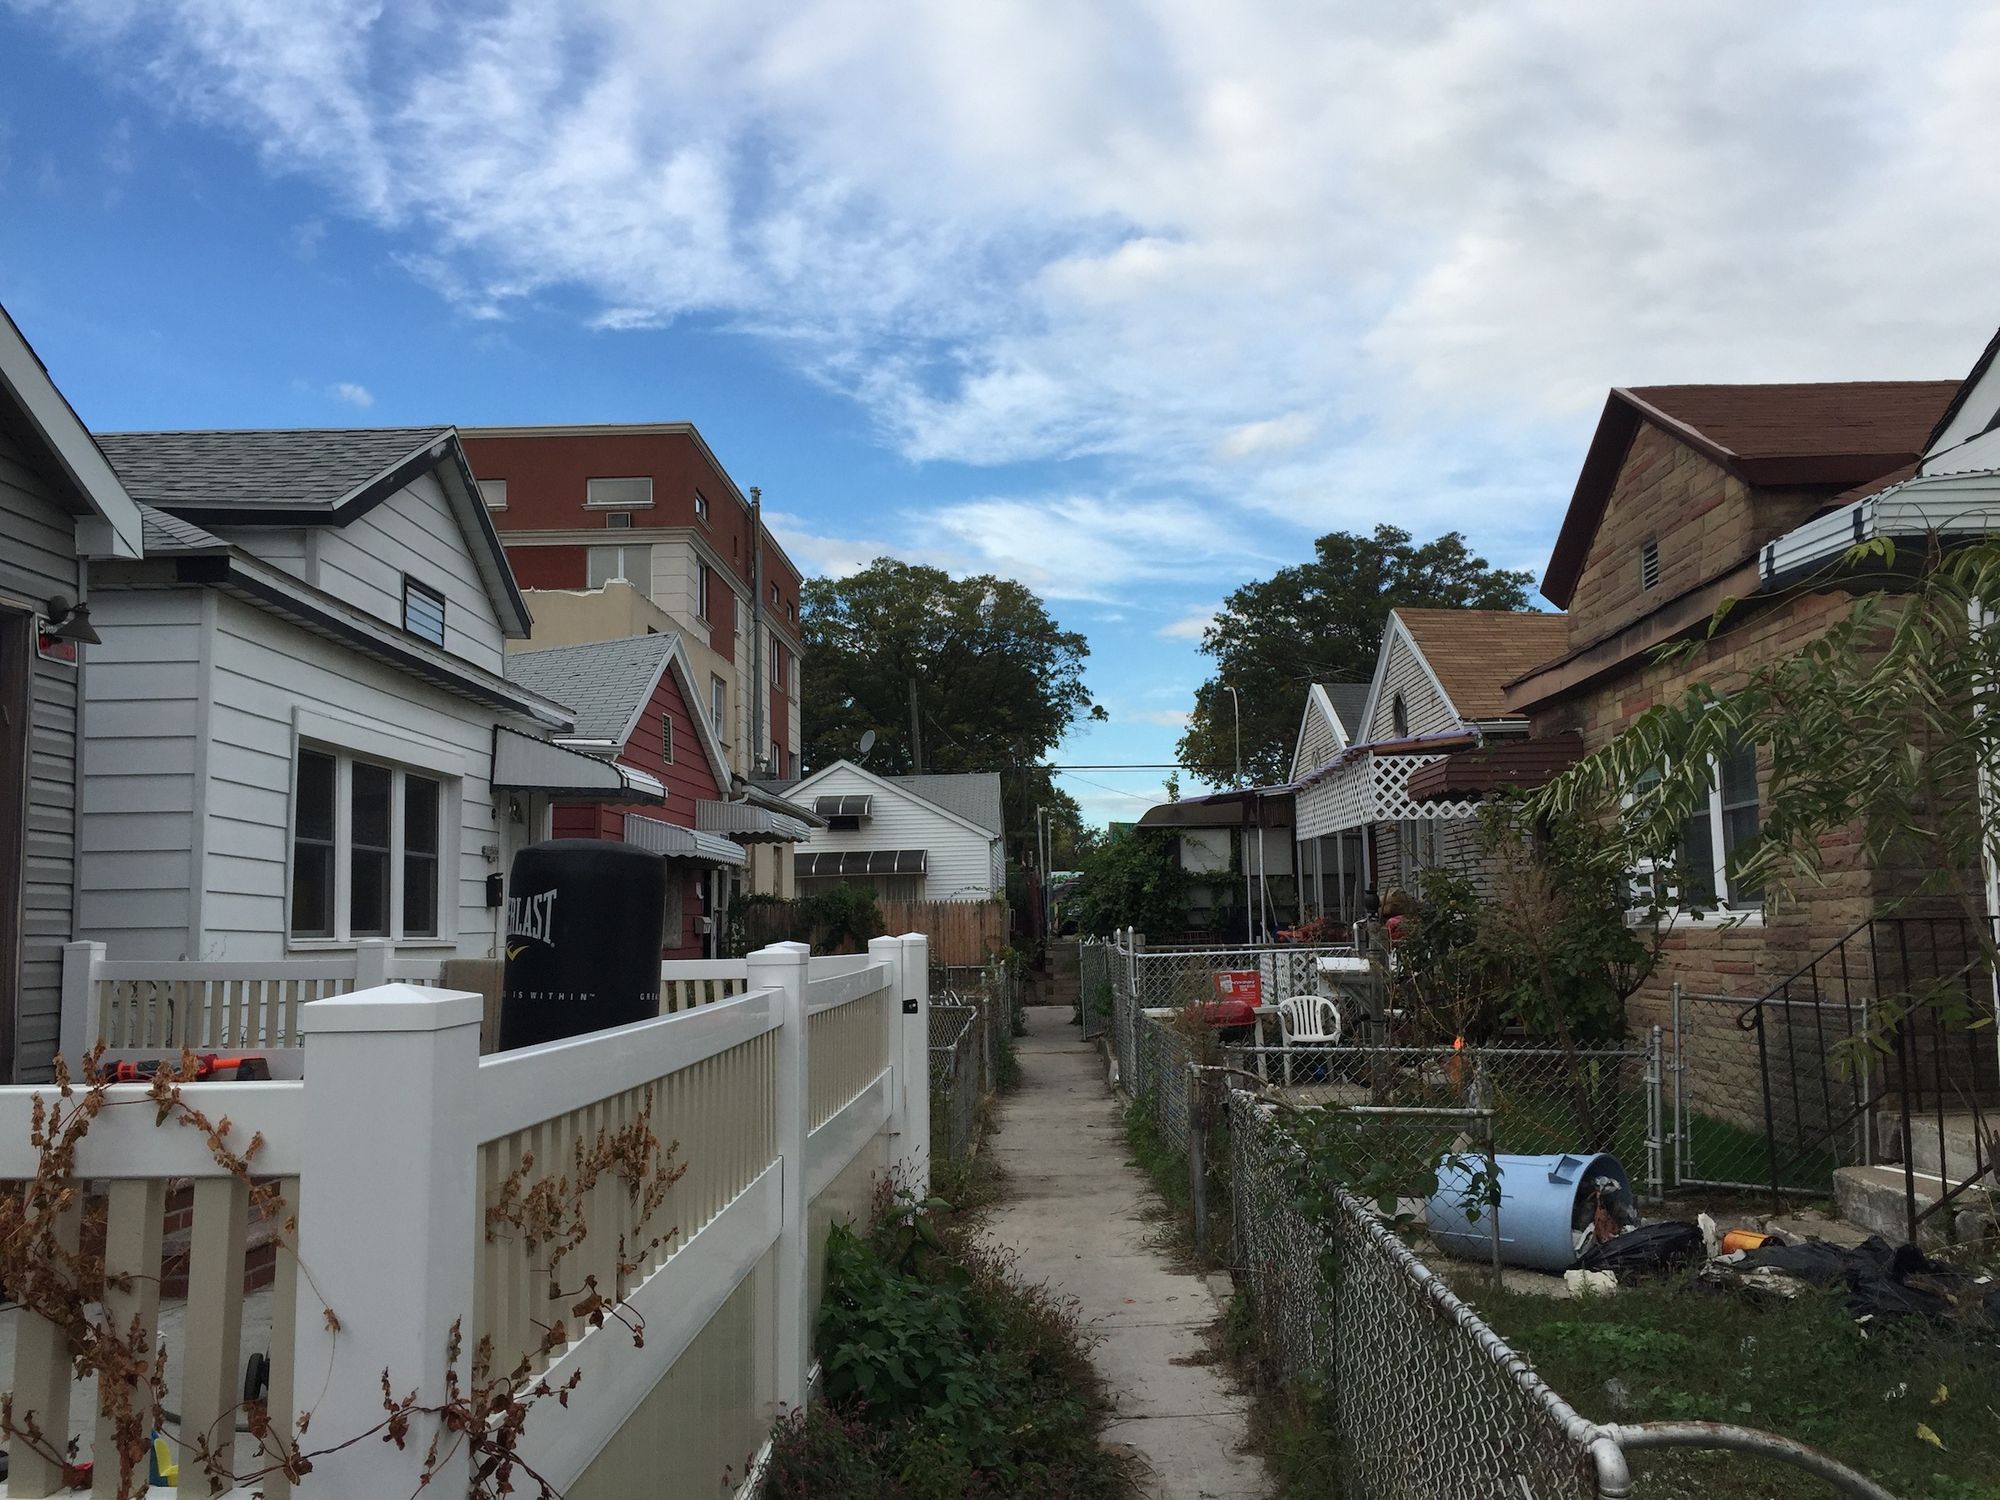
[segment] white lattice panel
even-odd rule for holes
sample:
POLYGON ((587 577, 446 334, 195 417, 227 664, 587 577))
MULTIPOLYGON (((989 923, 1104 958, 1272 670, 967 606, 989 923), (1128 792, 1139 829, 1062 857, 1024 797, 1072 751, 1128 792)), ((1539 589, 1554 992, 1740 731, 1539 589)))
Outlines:
POLYGON ((1306 839, 1362 827, 1375 822, 1467 819, 1477 815, 1478 804, 1472 801, 1414 802, 1407 793, 1407 784, 1416 770, 1445 758, 1439 755, 1363 755, 1349 761, 1298 795, 1296 814, 1298 838, 1306 839))
POLYGON ((1470 818, 1477 815, 1478 804, 1471 801, 1412 801, 1407 792, 1407 784, 1415 771, 1446 758, 1440 755, 1369 756, 1375 808, 1371 818, 1381 821, 1470 818))

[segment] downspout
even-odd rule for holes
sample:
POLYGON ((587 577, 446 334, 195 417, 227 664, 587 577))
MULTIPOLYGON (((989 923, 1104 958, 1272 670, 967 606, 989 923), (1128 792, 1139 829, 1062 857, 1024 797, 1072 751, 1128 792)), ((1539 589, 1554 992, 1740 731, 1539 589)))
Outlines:
POLYGON ((768 774, 768 761, 765 755, 765 716, 768 708, 763 659, 763 559, 761 513, 761 489, 754 485, 750 491, 752 531, 751 688, 752 709, 750 759, 753 774, 768 774))

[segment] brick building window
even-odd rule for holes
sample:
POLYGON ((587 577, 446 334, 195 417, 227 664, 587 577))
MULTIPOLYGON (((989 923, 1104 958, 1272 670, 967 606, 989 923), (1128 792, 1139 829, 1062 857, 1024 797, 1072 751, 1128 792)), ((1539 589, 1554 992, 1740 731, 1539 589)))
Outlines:
POLYGON ((1642 545, 1640 552, 1640 573, 1642 590, 1651 590, 1660 583, 1661 569, 1658 542, 1657 538, 1648 538, 1642 545))
MULTIPOLYGON (((1713 762, 1706 804, 1684 824, 1676 850, 1681 882, 1676 888, 1647 860, 1634 870, 1634 908, 1650 904, 1653 893, 1665 904, 1687 912, 1713 912, 1736 917, 1762 909, 1763 891, 1729 868, 1756 838, 1761 824, 1755 746, 1734 742, 1713 762)), ((1658 781, 1657 772, 1640 783, 1639 794, 1658 781)))

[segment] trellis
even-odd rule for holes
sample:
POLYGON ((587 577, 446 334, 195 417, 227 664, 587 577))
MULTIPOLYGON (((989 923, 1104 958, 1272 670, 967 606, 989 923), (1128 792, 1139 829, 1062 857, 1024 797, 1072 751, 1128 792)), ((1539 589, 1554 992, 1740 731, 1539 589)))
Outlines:
POLYGON ((1436 754, 1378 754, 1364 751, 1334 768, 1323 778, 1298 792, 1296 837, 1303 840, 1365 827, 1373 823, 1409 820, 1462 820, 1477 816, 1477 800, 1415 800, 1408 794, 1408 783, 1415 772, 1446 757, 1436 754))

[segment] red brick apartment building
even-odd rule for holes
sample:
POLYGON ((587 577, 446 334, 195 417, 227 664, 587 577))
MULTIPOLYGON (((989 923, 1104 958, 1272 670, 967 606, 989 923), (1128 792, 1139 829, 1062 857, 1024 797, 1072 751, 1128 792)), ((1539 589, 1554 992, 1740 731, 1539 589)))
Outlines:
POLYGON ((645 632, 643 626, 605 624, 618 612, 540 595, 613 592, 620 582, 671 617, 687 645, 702 687, 703 706, 724 742, 735 774, 798 775, 801 574, 766 528, 758 538, 751 504, 691 423, 465 428, 460 434, 515 574, 537 618, 534 648, 645 632), (753 633, 761 637, 761 705, 752 697, 753 633))

